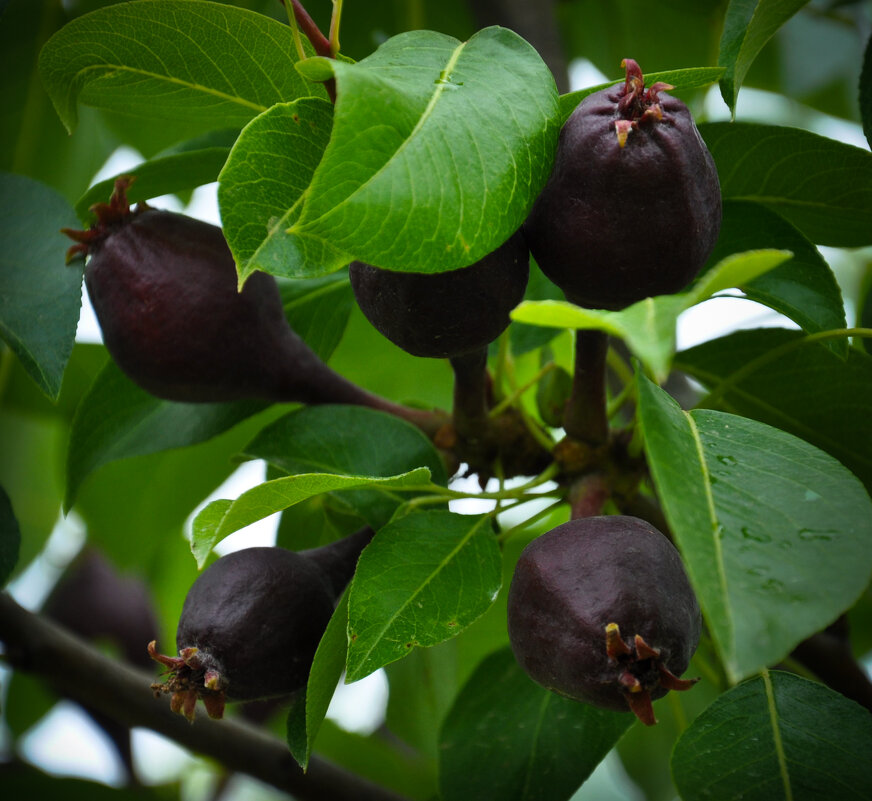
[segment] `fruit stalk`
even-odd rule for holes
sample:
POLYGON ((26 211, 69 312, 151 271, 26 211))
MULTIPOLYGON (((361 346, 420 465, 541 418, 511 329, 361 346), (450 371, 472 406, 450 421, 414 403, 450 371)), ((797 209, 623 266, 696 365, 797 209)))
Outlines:
POLYGON ((369 392, 330 368, 300 340, 293 358, 288 360, 295 378, 276 400, 282 402, 303 402, 310 405, 329 404, 340 404, 362 406, 396 416, 416 426, 432 439, 436 433, 447 421, 448 417, 443 411, 411 408, 369 392), (305 397, 301 397, 301 384, 307 388, 305 397), (302 347, 307 349, 306 359, 301 359, 302 347))
POLYGON ((486 367, 487 359, 487 347, 449 359, 454 375, 453 406, 453 425, 458 438, 460 447, 458 455, 472 467, 488 467, 492 457, 490 443, 490 422, 488 416, 489 379, 486 367))
POLYGON ((572 391, 568 401, 564 418, 564 429, 569 437, 595 447, 603 445, 608 441, 609 427, 608 423, 606 389, 606 359, 608 351, 608 334, 598 330, 577 330, 576 335, 575 361, 572 391))

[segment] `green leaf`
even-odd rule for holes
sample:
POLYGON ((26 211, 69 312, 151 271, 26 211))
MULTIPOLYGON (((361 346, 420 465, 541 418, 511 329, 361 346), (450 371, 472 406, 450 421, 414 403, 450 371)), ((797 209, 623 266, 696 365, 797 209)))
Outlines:
POLYGON ((486 611, 496 597, 501 584, 501 563, 500 552, 486 516, 461 515, 439 510, 429 510, 407 515, 393 521, 379 531, 361 556, 350 590, 348 635, 349 645, 346 681, 353 682, 406 655, 415 646, 428 647, 455 636, 486 611))
POLYGON ((346 731, 328 717, 323 723, 318 739, 318 756, 410 801, 433 801, 436 797, 436 783, 432 765, 411 749, 403 748, 388 735, 381 731, 366 735, 346 731))
MULTIPOLYGON (((670 93, 705 87, 719 80, 724 72, 723 67, 699 67, 663 71, 650 73, 645 73, 645 82, 648 87, 657 82, 664 82, 670 84, 673 88, 670 93)), ((601 90, 624 82, 625 78, 621 78, 616 80, 592 86, 562 95, 559 99, 561 118, 561 124, 565 122, 581 101, 589 95, 601 90)))
POLYGON ((765 672, 762 676, 745 682, 723 695, 692 722, 675 745, 672 760, 673 776, 684 801, 716 797, 720 801, 839 801, 872 798, 872 773, 868 770, 872 731, 872 717, 864 708, 820 684, 783 672, 765 672))
POLYGON ((706 299, 714 293, 744 282, 772 270, 792 256, 788 251, 760 250, 726 257, 708 272, 699 283, 685 293, 647 298, 619 311, 586 309, 565 301, 522 302, 511 314, 512 320, 544 326, 575 329, 597 329, 624 340, 631 351, 661 380, 665 379, 675 350, 675 329, 678 317, 684 310, 706 299))
POLYGON ((720 83, 722 98, 734 114, 737 95, 750 66, 763 47, 778 29, 806 4, 809 0, 730 0, 724 20, 718 63, 725 71, 720 83))
POLYGON ((71 508, 81 484, 88 475, 109 462, 186 446, 207 440, 266 408, 268 404, 258 401, 207 404, 179 403, 158 399, 141 389, 127 378, 111 360, 99 374, 77 409, 71 428, 66 468, 67 485, 64 507, 67 511, 71 508))
POLYGON ((872 36, 870 36, 866 46, 859 84, 859 106, 865 135, 868 143, 872 146, 872 36))
POLYGON ((332 616, 317 648, 310 671, 305 693, 294 701, 287 718, 287 741, 292 754, 299 765, 305 770, 308 765, 314 743, 344 669, 347 651, 348 593, 345 592, 332 616))
POLYGON ((0 334, 44 393, 53 400, 58 399, 65 367, 72 351, 81 303, 82 272, 80 267, 65 267, 65 252, 71 243, 60 232, 61 227, 76 227, 75 214, 63 197, 54 190, 27 177, 0 172, 0 334))
POLYGON ((308 71, 319 65, 336 77, 338 94, 332 137, 284 241, 288 262, 281 267, 283 275, 304 277, 332 272, 355 258, 390 269, 431 273, 462 267, 476 261, 507 239, 521 224, 551 170, 559 126, 558 96, 550 72, 532 47, 506 28, 487 28, 464 43, 430 31, 414 31, 391 38, 371 56, 355 64, 334 60, 305 62, 308 71))
POLYGON ((785 432, 739 416, 708 410, 682 411, 666 393, 640 374, 637 378, 640 422, 654 483, 729 679, 739 680, 786 656, 798 642, 824 627, 856 601, 872 575, 872 553, 867 545, 872 534, 872 502, 859 481, 835 459, 809 444, 785 432))
POLYGON ((341 271, 327 276, 311 279, 278 280, 279 287, 286 317, 290 326, 323 361, 327 361, 341 341, 355 302, 347 271, 341 271))
POLYGON ((815 244, 839 247, 861 247, 872 243, 872 152, 795 128, 747 123, 704 123, 699 129, 716 162, 724 199, 753 201, 781 215, 815 244))
POLYGON ((317 98, 302 98, 290 103, 276 105, 253 120, 243 129, 219 177, 218 198, 224 230, 242 281, 258 269, 277 275, 296 275, 286 266, 293 263, 296 244, 286 231, 299 217, 305 194, 330 138, 333 121, 333 107, 328 101, 317 98))
MULTIPOLYGON (((386 413, 349 405, 324 405, 303 408, 288 414, 267 427, 245 448, 243 455, 247 458, 263 459, 291 475, 318 472, 349 475, 392 476, 423 466, 428 468, 434 482, 443 485, 448 481, 441 457, 429 439, 415 426, 386 413)), ((404 498, 376 490, 357 490, 341 494, 343 502, 360 514, 371 527, 378 528, 387 523, 404 498)))
POLYGON ((37 72, 37 60, 40 49, 51 35, 68 20, 68 11, 59 3, 34 2, 30 0, 10 0, 3 11, 0 21, 0 73, 3 77, 3 111, 0 115, 0 170, 29 176, 57 189, 71 202, 75 200, 120 142, 108 131, 96 111, 88 109, 82 117, 80 135, 71 138, 56 116, 50 99, 42 89, 37 72))
POLYGON ((0 488, 0 587, 4 586, 11 575, 18 561, 21 539, 21 532, 9 497, 1 485, 0 488))
MULTIPOLYGON (((793 252, 793 257, 768 273, 738 285, 748 298, 764 304, 790 318, 805 330, 811 333, 842 328, 846 326, 844 305, 840 289, 829 266, 813 244, 789 223, 777 214, 754 202, 728 201, 724 203, 724 211, 719 239, 708 262, 713 264, 731 253, 743 252, 757 247, 776 247, 793 252)), ((844 355, 847 348, 847 340, 835 339, 827 343, 836 352, 844 355)))
POLYGON ((362 487, 378 488, 388 490, 395 488, 416 487, 428 482, 430 474, 426 468, 420 468, 400 475, 382 478, 376 477, 314 473, 297 475, 265 482, 245 492, 236 500, 229 502, 224 499, 214 501, 205 507, 194 520, 191 549, 200 567, 204 565, 207 557, 216 543, 235 531, 318 494, 362 487))
POLYGON ((74 19, 49 40, 40 54, 39 68, 42 81, 68 131, 72 132, 77 122, 77 102, 127 114, 185 124, 185 132, 240 126, 274 104, 308 95, 324 96, 324 89, 304 81, 293 67, 298 58, 286 25, 254 12, 204 0, 141 0, 102 8, 74 19))
POLYGON ((872 416, 869 400, 872 396, 872 356, 850 347, 844 359, 820 342, 810 339, 799 332, 781 329, 764 329, 736 332, 682 352, 676 358, 675 366, 692 376, 711 392, 702 405, 743 415, 791 433, 815 445, 840 461, 872 489, 872 416))
POLYGON ((776 267, 790 259, 792 255, 789 251, 770 249, 765 249, 733 254, 726 256, 707 272, 684 295, 686 308, 701 302, 713 296, 717 293, 733 287, 740 287, 757 278, 768 273, 776 267))
POLYGON ((122 175, 132 175, 137 179, 125 193, 128 201, 132 203, 168 194, 174 194, 195 188, 215 181, 230 152, 229 146, 215 146, 157 157, 91 186, 76 204, 76 212, 81 220, 87 219, 92 205, 101 202, 107 202, 113 191, 115 180, 122 175))
POLYGON ((441 734, 440 788, 444 801, 564 801, 571 798, 634 720, 631 715, 603 710, 562 697, 532 682, 516 663, 510 649, 501 649, 485 659, 461 691, 444 724, 441 734))

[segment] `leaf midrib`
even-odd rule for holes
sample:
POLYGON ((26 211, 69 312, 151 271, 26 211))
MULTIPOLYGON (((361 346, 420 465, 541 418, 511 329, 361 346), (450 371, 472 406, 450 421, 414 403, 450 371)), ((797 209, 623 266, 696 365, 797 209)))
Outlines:
POLYGON ((689 429, 698 457, 702 475, 702 481, 711 528, 711 532, 715 553, 715 563, 718 579, 718 587, 725 613, 724 619, 728 628, 727 633, 727 641, 729 652, 726 666, 729 674, 734 674, 734 635, 733 619, 730 611, 728 585, 722 544, 717 532, 721 526, 717 513, 715 502, 711 487, 711 481, 702 441, 695 421, 689 412, 682 412, 687 421, 689 429))
MULTIPOLYGON (((129 73, 173 84, 219 98, 253 110, 258 114, 267 110, 266 106, 245 99, 237 95, 232 95, 204 85, 143 69, 129 66, 104 62, 98 65, 92 65, 81 70, 76 75, 76 79, 92 71, 107 72, 118 72, 129 73)), ((82 83, 89 84, 106 76, 100 75, 92 79, 84 79, 82 83)), ((74 80, 71 85, 75 84, 74 80)))
MULTIPOLYGON (((435 83, 436 87, 421 115, 410 133, 385 163, 368 178, 326 213, 308 222, 299 220, 288 229, 288 233, 300 234, 309 225, 317 223, 327 219, 339 209, 365 190, 391 166, 402 152, 409 146, 427 121, 432 115, 439 99, 445 93, 447 84, 441 83, 435 83)), ((461 42, 453 51, 440 75, 450 75, 457 64, 463 51, 469 42, 461 42)), ((301 219, 305 216, 306 211, 305 206, 301 212, 301 219)))
POLYGON ((365 667, 375 649, 382 641, 386 632, 391 628, 396 620, 412 603, 431 582, 439 575, 462 548, 466 546, 477 532, 486 523, 486 517, 476 522, 447 555, 443 558, 418 586, 405 602, 398 607, 391 616, 387 618, 385 624, 377 630, 377 636, 372 639, 372 644, 357 660, 357 669, 349 672, 354 680, 362 677, 360 673, 365 667))

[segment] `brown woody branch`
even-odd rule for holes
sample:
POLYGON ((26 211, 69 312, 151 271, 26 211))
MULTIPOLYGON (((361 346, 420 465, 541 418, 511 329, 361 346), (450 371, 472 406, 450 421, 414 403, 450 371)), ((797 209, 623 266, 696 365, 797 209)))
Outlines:
POLYGON ((313 758, 305 775, 294 760, 285 743, 261 729, 237 720, 214 721, 200 715, 191 725, 181 716, 170 711, 167 700, 153 697, 150 685, 154 677, 148 673, 108 658, 66 630, 41 616, 25 610, 6 593, 0 593, 0 640, 5 644, 5 657, 12 667, 38 676, 60 694, 109 716, 125 725, 149 728, 196 752, 216 760, 230 770, 242 772, 292 795, 300 801, 403 801, 401 796, 317 758, 313 758))

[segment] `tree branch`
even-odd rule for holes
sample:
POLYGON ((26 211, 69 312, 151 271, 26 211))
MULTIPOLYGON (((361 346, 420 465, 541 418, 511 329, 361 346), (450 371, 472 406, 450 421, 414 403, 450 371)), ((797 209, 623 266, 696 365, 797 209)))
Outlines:
POLYGON ((61 627, 38 615, 25 610, 6 593, 0 593, 0 639, 5 645, 5 657, 13 667, 37 675, 62 695, 107 715, 125 725, 149 728, 200 754, 213 758, 229 769, 247 774, 290 794, 300 801, 403 801, 403 797, 314 757, 305 775, 294 760, 285 743, 261 729, 238 720, 214 721, 201 714, 191 725, 182 716, 172 712, 165 698, 155 698, 150 689, 153 675, 108 658, 61 627))

